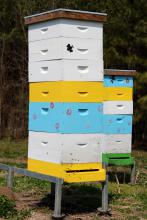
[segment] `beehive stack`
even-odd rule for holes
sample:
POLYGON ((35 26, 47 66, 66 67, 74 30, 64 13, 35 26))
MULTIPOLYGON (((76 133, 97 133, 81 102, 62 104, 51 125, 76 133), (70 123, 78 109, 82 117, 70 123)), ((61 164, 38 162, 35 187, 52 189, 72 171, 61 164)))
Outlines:
POLYGON ((132 99, 132 92, 134 71, 110 70, 105 70, 105 77, 103 66, 103 23, 106 19, 106 14, 59 9, 52 11, 27 17, 24 19, 29 26, 29 71, 30 93, 29 116, 29 140, 28 163, 28 169, 34 171, 62 178, 68 182, 97 181, 105 181, 105 171, 102 167, 102 162, 115 165, 129 165, 133 163, 133 159, 131 156, 131 143, 133 104, 132 99))
POLYGON ((132 135, 132 125, 133 103, 132 99, 133 93, 133 77, 136 71, 126 70, 105 70, 104 86, 106 93, 103 104, 103 127, 104 135, 102 147, 103 155, 103 162, 114 165, 129 165, 133 164, 133 159, 131 155, 132 135))
POLYGON ((106 15, 97 13, 83 12, 73 11, 60 9, 52 11, 26 18, 26 24, 29 24, 29 71, 30 93, 29 116, 29 136, 28 169, 34 171, 62 178, 68 182, 97 181, 105 181, 105 171, 102 167, 102 151, 101 146, 103 135, 103 99, 105 94, 103 84, 103 26, 102 22, 106 20, 106 15))

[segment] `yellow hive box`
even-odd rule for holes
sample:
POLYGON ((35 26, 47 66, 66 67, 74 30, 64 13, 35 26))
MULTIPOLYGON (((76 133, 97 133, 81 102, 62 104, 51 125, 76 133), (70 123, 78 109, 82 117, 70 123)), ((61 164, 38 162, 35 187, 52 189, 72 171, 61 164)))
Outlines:
POLYGON ((105 169, 102 168, 102 164, 101 163, 97 163, 77 164, 59 164, 42 161, 32 159, 28 159, 28 170, 44 174, 48 175, 53 176, 64 179, 65 182, 81 182, 100 181, 105 181, 106 176, 106 172, 105 169))
POLYGON ((83 102, 92 102, 113 101, 127 101, 132 100, 133 93, 133 89, 132 88, 122 87, 104 87, 102 82, 75 82, 63 81, 61 82, 52 82, 34 83, 30 83, 30 102, 83 102))
POLYGON ((122 87, 105 87, 104 89, 104 93, 103 100, 106 101, 128 101, 132 100, 133 94, 133 90, 132 88, 122 87))
POLYGON ((65 81, 61 82, 52 82, 34 83, 30 83, 30 102, 49 102, 51 101, 56 102, 102 102, 103 100, 103 91, 104 87, 102 82, 72 82, 65 81))

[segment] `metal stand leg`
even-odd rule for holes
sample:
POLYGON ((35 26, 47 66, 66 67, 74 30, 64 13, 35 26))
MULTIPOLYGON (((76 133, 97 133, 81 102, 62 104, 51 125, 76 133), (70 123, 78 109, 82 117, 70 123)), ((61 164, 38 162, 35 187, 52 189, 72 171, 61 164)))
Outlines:
POLYGON ((136 170, 136 165, 134 160, 134 163, 131 167, 131 173, 130 182, 133 186, 135 184, 136 170))
POLYGON ((108 206, 108 175, 106 175, 106 181, 102 183, 102 207, 97 209, 99 210, 98 211, 102 214, 108 214, 111 210, 108 206))
POLYGON ((98 208, 98 210, 100 213, 101 214, 110 214, 108 213, 112 210, 108 207, 108 179, 107 168, 106 164, 103 164, 103 168, 106 169, 106 178, 105 182, 102 182, 102 207, 98 208))
POLYGON ((52 219, 62 219, 64 216, 61 215, 61 206, 62 192, 62 184, 63 184, 62 180, 58 179, 58 180, 55 186, 55 202, 54 209, 54 213, 52 217, 54 218, 52 219))
POLYGON ((106 180, 103 184, 102 182, 102 210, 105 212, 107 212, 108 208, 108 175, 106 175, 106 180))
POLYGON ((13 186, 14 170, 13 167, 9 167, 7 179, 7 187, 12 188, 13 186))

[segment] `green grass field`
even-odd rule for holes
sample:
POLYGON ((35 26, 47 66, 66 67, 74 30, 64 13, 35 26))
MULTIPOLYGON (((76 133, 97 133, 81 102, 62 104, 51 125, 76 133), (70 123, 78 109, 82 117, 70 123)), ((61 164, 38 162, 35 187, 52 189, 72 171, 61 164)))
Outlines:
MULTIPOLYGON (((120 167, 118 168, 114 167, 110 169, 109 196, 109 203, 112 210, 111 216, 98 216, 97 209, 101 204, 101 184, 65 184, 63 190, 62 212, 66 214, 66 220, 70 219, 85 220, 105 220, 109 219, 116 220, 142 220, 147 219, 147 152, 139 150, 141 151, 134 151, 133 154, 136 159, 137 167, 136 185, 132 186, 128 184, 129 180, 129 175, 130 169, 120 167)), ((50 191, 50 183, 43 181, 22 176, 15 176, 13 193, 8 192, 8 197, 14 197, 16 208, 7 212, 7 216, 2 219, 21 220, 25 219, 34 220, 40 219, 42 220, 51 219, 51 214, 53 210, 53 201, 49 195, 50 191)), ((23 140, 14 142, 7 140, 0 140, 0 163, 3 163, 24 168, 27 166, 27 141, 23 140)), ((0 194, 4 194, 6 183, 4 171, 0 171, 0 194)))

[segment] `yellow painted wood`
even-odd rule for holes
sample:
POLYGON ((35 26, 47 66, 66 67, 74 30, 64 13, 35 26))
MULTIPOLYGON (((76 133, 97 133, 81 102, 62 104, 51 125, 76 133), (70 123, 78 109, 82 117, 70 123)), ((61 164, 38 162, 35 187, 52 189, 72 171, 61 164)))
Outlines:
POLYGON ((51 102, 49 101, 58 102, 101 102, 103 99, 103 92, 104 88, 102 82, 78 82, 61 81, 57 82, 52 82, 34 83, 30 83, 30 102, 51 102))
POLYGON ((104 93, 103 100, 106 101, 128 101, 132 100, 133 93, 133 89, 132 88, 122 87, 105 87, 104 89, 104 93))
POLYGON ((122 87, 104 87, 102 82, 74 82, 64 81, 61 81, 57 82, 50 82, 34 83, 30 83, 30 102, 100 102, 104 101, 127 100, 132 100, 133 90, 132 88, 122 87))
POLYGON ((65 174, 63 169, 61 165, 59 164, 46 162, 38 160, 36 160, 28 158, 28 170, 33 171, 40 173, 49 175, 57 177, 64 178, 64 176, 65 174))
POLYGON ((79 163, 77 164, 62 164, 63 168, 63 169, 68 171, 69 170, 76 170, 89 169, 87 170, 93 169, 97 169, 95 168, 101 169, 102 167, 102 163, 79 163))
POLYGON ((44 102, 57 101, 57 97, 60 98, 61 92, 61 84, 60 84, 57 82, 44 82, 42 83, 30 83, 29 86, 29 96, 30 102, 44 102))
POLYGON ((70 174, 66 174, 65 178, 64 179, 65 182, 70 182, 68 183, 77 182, 86 182, 97 181, 101 181, 101 182, 105 181, 105 178, 106 174, 104 169, 100 169, 99 171, 83 172, 84 173, 80 172, 78 174, 78 172, 70 174))
POLYGON ((65 182, 79 182, 98 181, 104 181, 106 176, 106 173, 104 169, 103 170, 102 165, 101 163, 97 163, 79 164, 59 164, 51 163, 43 161, 36 160, 28 158, 28 170, 40 173, 57 177, 62 178, 63 178, 65 182), (86 170, 86 172, 77 172, 81 170, 86 170), (95 169, 99 169, 96 171, 91 171, 95 169))
POLYGON ((62 90, 63 100, 65 96, 65 103, 67 100, 67 102, 71 101, 72 102, 101 102, 103 99, 103 83, 101 82, 65 82, 65 85, 63 82, 62 90))

